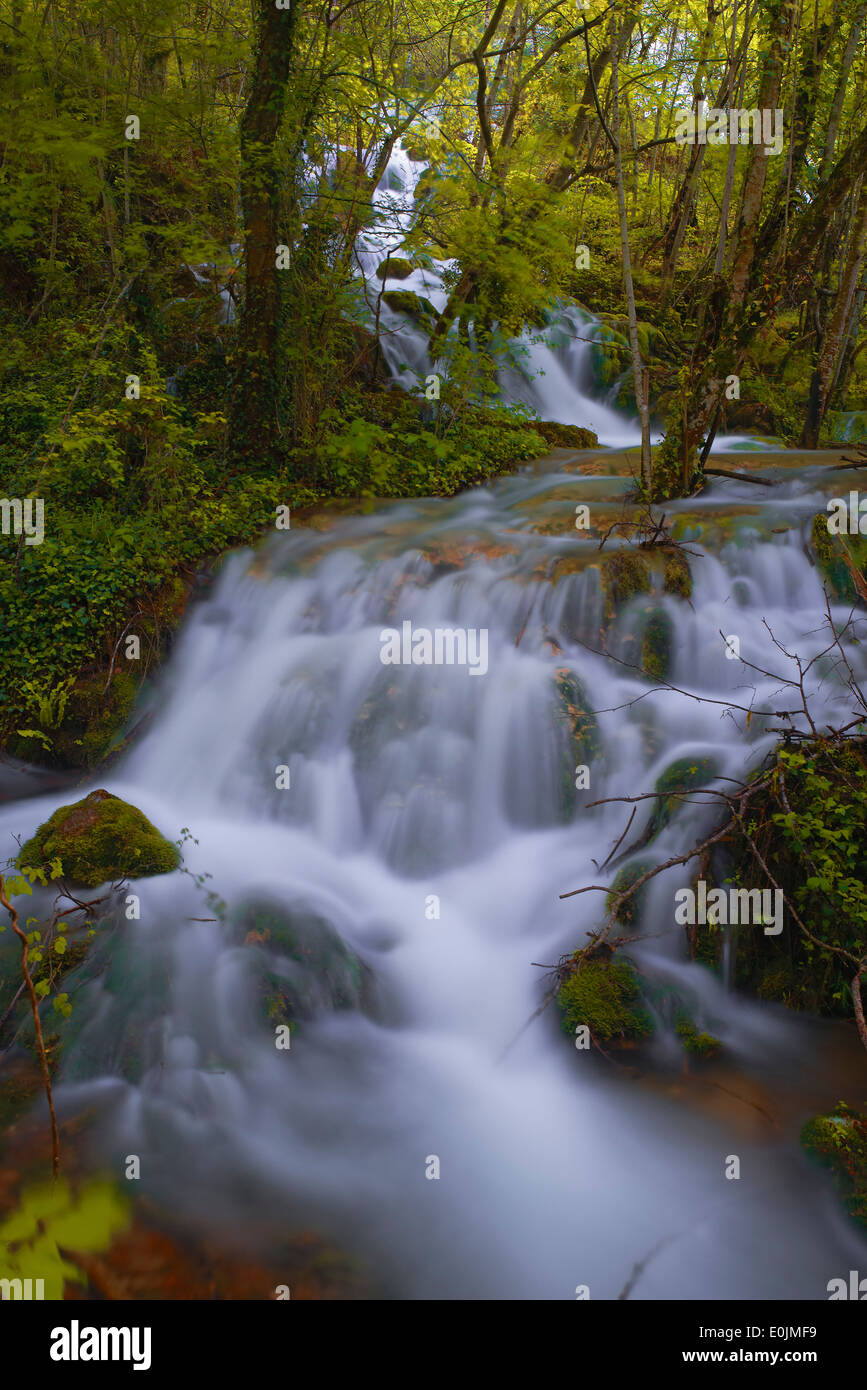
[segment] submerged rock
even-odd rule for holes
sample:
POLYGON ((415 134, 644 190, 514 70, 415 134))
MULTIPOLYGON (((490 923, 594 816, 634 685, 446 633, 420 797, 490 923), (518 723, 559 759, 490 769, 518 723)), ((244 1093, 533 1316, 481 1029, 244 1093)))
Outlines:
POLYGON ((179 850, 159 832, 139 809, 100 788, 76 803, 58 808, 21 849, 17 861, 19 867, 39 868, 57 859, 61 862, 64 877, 88 887, 123 878, 139 878, 173 872, 180 864, 179 850))
POLYGON ((330 922, 305 907, 286 908, 264 898, 254 899, 243 904, 232 917, 231 926, 237 941, 256 953, 254 972, 257 990, 265 1016, 271 1025, 286 1024, 292 1029, 300 1022, 309 1021, 322 1012, 369 1008, 373 989, 371 972, 345 943, 330 922))

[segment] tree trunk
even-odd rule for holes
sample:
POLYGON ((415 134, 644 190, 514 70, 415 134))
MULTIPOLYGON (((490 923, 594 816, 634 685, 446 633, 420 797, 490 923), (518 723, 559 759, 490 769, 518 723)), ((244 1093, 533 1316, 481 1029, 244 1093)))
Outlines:
POLYGON ((835 373, 848 339, 852 309, 856 296, 858 282, 867 250, 867 178, 862 183, 853 219, 847 254, 839 290, 819 348, 811 384, 807 415, 800 442, 802 447, 812 449, 817 447, 818 438, 826 413, 835 373))
POLYGON ((646 372, 642 361, 638 337, 623 171, 620 133, 619 74, 617 24, 615 19, 611 46, 612 80, 612 99, 614 122, 613 142, 620 237, 623 262, 623 275, 627 304, 630 345, 633 369, 635 400, 641 424, 641 462, 642 482, 649 497, 652 486, 652 460, 650 442, 649 409, 646 372))
POLYGON ((240 125, 241 172, 240 186, 244 235, 244 294, 240 317, 232 398, 230 454, 236 469, 279 467, 281 460, 279 407, 280 375, 281 275, 288 273, 277 269, 277 247, 282 241, 279 231, 281 200, 277 144, 293 57, 300 0, 290 0, 290 9, 277 9, 273 0, 255 0, 258 37, 249 97, 240 125))

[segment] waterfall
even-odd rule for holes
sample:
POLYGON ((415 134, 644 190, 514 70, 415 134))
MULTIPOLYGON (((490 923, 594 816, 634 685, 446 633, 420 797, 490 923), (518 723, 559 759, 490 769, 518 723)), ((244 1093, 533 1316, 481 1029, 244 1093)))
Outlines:
MULTIPOLYGON (((597 544, 573 530, 575 502, 602 509, 620 505, 624 476, 580 476, 553 462, 454 498, 393 503, 320 532, 300 526, 226 559, 214 588, 194 605, 158 686, 153 723, 128 755, 95 783, 136 804, 173 840, 188 827, 185 872, 135 882, 141 920, 119 922, 105 940, 101 966, 67 984, 74 1009, 56 1094, 61 1114, 96 1113, 101 1158, 119 1175, 126 1154, 141 1156, 143 1192, 210 1230, 323 1230, 364 1262, 386 1297, 570 1299, 583 1283, 595 1298, 616 1298, 634 1265, 659 1245, 632 1298, 823 1298, 826 1279, 864 1261, 863 1244, 799 1157, 796 1125, 761 1127, 747 1104, 722 1112, 689 1104, 670 1085, 645 1086, 576 1051, 559 1030, 553 1005, 528 1023, 544 996, 546 966, 583 944, 604 916, 602 895, 558 896, 595 881, 626 821, 623 805, 587 803, 646 790, 677 756, 712 756, 721 776, 739 777, 772 746, 774 734, 721 717, 720 706, 659 689, 599 651, 602 611, 597 544), (486 630, 487 671, 474 677, 467 664, 383 664, 384 631, 486 630), (578 680, 599 720, 589 792, 575 791, 557 684, 565 671, 578 680), (254 912, 288 916, 327 963, 312 979, 302 963, 264 958, 254 912), (278 1051, 260 1003, 263 970, 276 990, 309 990, 289 1051, 278 1051), (741 1156, 741 1180, 723 1178, 728 1154, 741 1156), (551 567, 566 556, 574 563, 555 584, 551 567)), ((715 494, 671 507, 692 526, 693 601, 657 595, 674 620, 672 684, 710 700, 741 699, 745 671, 727 656, 719 631, 739 633, 743 656, 772 672, 781 660, 771 638, 809 658, 822 646, 823 589, 801 545, 808 518, 824 504, 817 471, 791 469, 780 455, 773 500, 721 506, 715 494)), ((743 1075, 786 1096, 818 1067, 813 1022, 738 996, 688 956, 671 909, 676 870, 656 879, 636 957, 687 990, 743 1075)), ((0 807, 3 859, 57 806, 81 796, 53 790, 0 807)), ((651 847, 658 861, 693 842, 712 809, 673 818, 651 847)), ((844 693, 823 672, 815 675, 815 717, 833 718, 844 693)), ((635 623, 628 604, 611 630, 611 651, 628 653, 635 623)), ((750 671, 758 702, 771 698, 776 682, 750 671)))

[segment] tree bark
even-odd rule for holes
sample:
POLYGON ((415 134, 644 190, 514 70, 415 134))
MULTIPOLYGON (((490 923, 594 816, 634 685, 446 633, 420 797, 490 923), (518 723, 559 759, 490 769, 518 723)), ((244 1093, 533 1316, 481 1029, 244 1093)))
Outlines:
POLYGON ((281 425, 279 415, 281 364, 281 275, 288 273, 277 269, 281 206, 277 143, 285 106, 288 80, 292 69, 300 0, 290 0, 290 9, 277 9, 273 0, 255 0, 258 39, 249 96, 240 127, 241 171, 240 186, 244 235, 244 295, 241 309, 232 397, 230 453, 235 469, 274 468, 281 463, 281 425))
POLYGON ((812 449, 817 447, 818 438, 826 413, 835 373, 848 339, 852 309, 856 296, 858 283, 867 250, 867 179, 862 181, 854 215, 843 273, 832 311, 819 347, 811 384, 807 414, 800 442, 802 447, 812 449))

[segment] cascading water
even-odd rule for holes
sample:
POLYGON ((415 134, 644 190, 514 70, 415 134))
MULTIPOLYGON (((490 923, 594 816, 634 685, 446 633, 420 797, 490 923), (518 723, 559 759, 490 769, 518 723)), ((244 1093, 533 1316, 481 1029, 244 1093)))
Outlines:
MULTIPOLYGON (((502 342, 498 384, 502 403, 529 406, 540 419, 583 426, 595 432, 601 444, 612 449, 640 445, 640 425, 610 404, 620 385, 616 383, 602 400, 594 364, 594 346, 604 341, 605 325, 574 303, 562 303, 550 314, 543 330, 526 330, 519 339, 502 342)), ((394 380, 409 392, 423 387, 429 374, 444 368, 430 357, 428 329, 382 297, 390 291, 409 293, 440 314, 448 299, 447 276, 454 264, 433 259, 404 276, 382 280, 376 274, 388 256, 400 257, 402 243, 412 223, 417 187, 427 166, 397 144, 374 198, 377 220, 374 228, 357 239, 357 262, 366 287, 365 296, 371 317, 378 315, 381 350, 394 380)), ((740 437, 720 437, 714 443, 714 452, 750 443, 740 437)), ((652 437, 655 443, 661 436, 657 431, 652 437)))
MULTIPOLYGON (((277 1231, 314 1226, 360 1257, 384 1297, 569 1299, 585 1283, 594 1298, 617 1298, 635 1264, 652 1253, 631 1298, 824 1298, 827 1279, 864 1264, 864 1244, 797 1151, 797 1124, 822 1086, 816 1024, 735 996, 687 955, 671 910, 677 870, 654 881, 637 959, 679 983, 743 1077, 788 1099, 788 1120, 756 1118, 764 1102, 704 1110, 669 1086, 644 1086, 569 1045, 550 1008, 528 1024, 544 993, 543 966, 581 945, 603 916, 602 895, 558 896, 598 878, 625 821, 623 806, 586 803, 650 789, 661 770, 681 755, 714 757, 721 776, 740 777, 773 741, 758 720, 746 731, 714 705, 651 687, 641 676, 597 653, 602 607, 596 546, 571 528, 576 503, 613 508, 623 496, 624 477, 578 475, 560 459, 453 499, 391 504, 320 533, 300 527, 227 560, 211 593, 194 607, 157 691, 155 722, 102 785, 137 805, 172 839, 188 826, 187 863, 228 906, 222 911, 182 872, 136 882, 141 920, 121 920, 105 938, 103 965, 67 982, 74 1008, 56 1095, 60 1112, 98 1115, 97 1150, 117 1173, 129 1153, 141 1156, 143 1191, 205 1227, 247 1232, 253 1245, 277 1231), (256 901, 305 924, 311 946, 340 939, 361 963, 336 1010, 316 995, 287 1052, 277 1050, 261 1005, 259 938, 236 931, 238 906, 256 901), (486 673, 458 665, 383 665, 381 632, 407 621, 414 627, 488 630, 486 673), (600 715, 590 792, 575 792, 557 683, 572 670, 600 715), (551 561, 564 554, 589 563, 551 583, 551 561), (724 1179, 728 1155, 741 1157, 740 1181, 724 1179), (441 1163, 438 1181, 425 1178, 432 1155, 441 1163)), ((674 621, 673 684, 715 700, 741 700, 746 679, 764 703, 777 685, 727 659, 720 632, 740 634, 742 654, 758 666, 779 670, 780 656, 762 619, 785 648, 810 656, 822 646, 823 592, 801 546, 801 523, 824 504, 812 472, 781 469, 772 504, 744 498, 724 518, 712 496, 682 506, 708 542, 695 545, 693 602, 658 596, 674 621)), ((0 814, 3 859, 63 800, 58 794, 7 804, 0 814)), ((651 847, 656 861, 690 845, 714 812, 693 808, 672 820, 651 847)), ((814 711, 832 717, 842 692, 817 672, 814 711)), ((628 655, 635 609, 625 606, 611 635, 611 651, 628 655)), ((285 984, 294 968, 273 956, 268 967, 285 984)))

